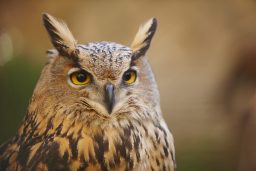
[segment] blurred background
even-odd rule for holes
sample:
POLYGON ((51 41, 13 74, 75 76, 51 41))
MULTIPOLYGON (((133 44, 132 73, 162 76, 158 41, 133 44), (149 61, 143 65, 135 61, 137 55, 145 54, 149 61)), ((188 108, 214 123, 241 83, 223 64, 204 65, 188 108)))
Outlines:
POLYGON ((126 45, 130 44, 140 24, 154 16, 159 20, 159 26, 148 54, 148 58, 154 70, 161 94, 161 103, 164 116, 175 137, 178 171, 256 171, 256 90, 256 0, 219 0, 215 1, 205 0, 174 0, 170 1, 164 0, 155 1, 151 0, 123 0, 117 1, 111 0, 105 1, 101 0, 93 1, 82 0, 62 1, 38 0, 34 1, 2 0, 0 4, 0 143, 14 135, 20 124, 25 114, 29 99, 45 62, 47 61, 46 50, 52 47, 42 24, 41 17, 41 12, 47 12, 66 21, 79 43, 103 40, 118 42, 126 45))

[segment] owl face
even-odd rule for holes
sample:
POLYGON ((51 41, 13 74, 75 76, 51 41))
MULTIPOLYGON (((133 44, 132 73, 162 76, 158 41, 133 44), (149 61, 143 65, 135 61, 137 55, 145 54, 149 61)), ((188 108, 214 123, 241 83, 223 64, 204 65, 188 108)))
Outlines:
POLYGON ((123 104, 128 102, 130 92, 139 81, 137 77, 139 71, 137 67, 132 64, 132 50, 125 46, 110 42, 98 42, 94 43, 90 43, 86 45, 78 45, 76 50, 77 52, 77 56, 79 59, 74 67, 70 68, 67 74, 67 82, 69 86, 80 92, 86 92, 87 96, 84 100, 91 106, 99 113, 104 115, 108 115, 114 113, 120 109, 120 107, 124 106, 123 104))
POLYGON ((43 17, 44 24, 50 36, 52 43, 57 50, 49 51, 49 58, 47 73, 48 77, 44 83, 50 86, 47 90, 47 94, 51 94, 55 98, 54 102, 65 104, 70 110, 76 104, 83 104, 86 109, 92 110, 101 116, 110 117, 119 113, 124 112, 127 107, 129 107, 131 100, 140 98, 145 92, 145 88, 141 86, 143 78, 143 71, 140 67, 141 56, 144 56, 149 46, 156 28, 156 22, 154 19, 149 21, 142 27, 141 27, 134 40, 131 47, 126 46, 111 42, 97 42, 85 44, 86 45, 77 44, 71 33, 68 29, 66 25, 58 21, 53 17, 48 14, 44 14, 43 17))

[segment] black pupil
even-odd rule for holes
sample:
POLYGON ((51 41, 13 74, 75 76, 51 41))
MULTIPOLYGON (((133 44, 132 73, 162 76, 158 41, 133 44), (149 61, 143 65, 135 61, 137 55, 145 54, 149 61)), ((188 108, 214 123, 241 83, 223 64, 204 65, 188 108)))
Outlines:
POLYGON ((78 75, 76 76, 78 81, 81 82, 82 82, 86 81, 87 77, 87 74, 85 73, 80 72, 76 74, 78 75))
POLYGON ((126 81, 130 80, 131 76, 131 71, 126 71, 128 72, 125 72, 123 77, 124 81, 126 81))

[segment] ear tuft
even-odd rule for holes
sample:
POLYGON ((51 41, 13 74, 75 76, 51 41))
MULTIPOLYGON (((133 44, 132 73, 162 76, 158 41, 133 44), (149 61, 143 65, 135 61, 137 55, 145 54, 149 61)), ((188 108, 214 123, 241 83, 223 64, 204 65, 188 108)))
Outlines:
POLYGON ((146 23, 141 26, 140 27, 131 45, 131 47, 133 51, 133 59, 136 59, 140 57, 141 56, 145 55, 145 54, 150 46, 151 41, 157 28, 157 20, 154 18, 151 19, 146 22, 146 23))
POLYGON ((54 17, 46 13, 43 13, 42 16, 43 22, 46 29, 51 39, 51 41, 54 46, 59 52, 59 53, 63 55, 67 55, 72 54, 73 51, 75 51, 75 48, 77 43, 72 34, 65 23, 61 21, 59 21, 54 17))

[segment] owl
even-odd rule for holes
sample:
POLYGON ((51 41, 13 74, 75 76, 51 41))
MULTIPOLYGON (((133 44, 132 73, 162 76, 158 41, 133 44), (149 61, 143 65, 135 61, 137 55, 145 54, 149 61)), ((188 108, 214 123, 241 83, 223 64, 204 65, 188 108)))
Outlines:
POLYGON ((85 44, 78 44, 65 23, 44 12, 42 16, 44 25, 55 49, 48 50, 48 60, 43 69, 30 101, 26 115, 16 135, 8 141, 0 146, 0 170, 16 171, 57 171, 61 170, 80 171, 95 171, 100 170, 127 171, 131 170, 144 171, 174 171, 176 166, 175 161, 175 153, 173 137, 162 116, 160 105, 159 91, 152 71, 145 55, 149 47, 157 26, 157 20, 152 18, 140 27, 133 41, 129 47, 117 43, 104 41, 85 44))

